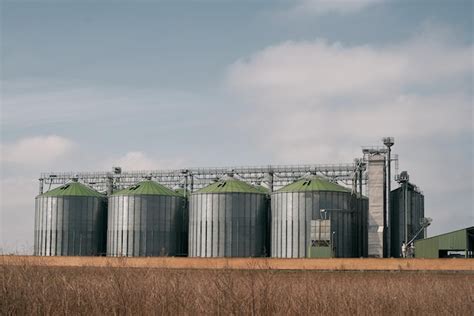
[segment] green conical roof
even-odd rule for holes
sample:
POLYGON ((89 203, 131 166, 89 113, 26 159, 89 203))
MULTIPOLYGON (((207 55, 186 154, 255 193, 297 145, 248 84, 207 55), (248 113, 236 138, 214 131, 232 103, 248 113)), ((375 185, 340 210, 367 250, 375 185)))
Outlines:
POLYGON ((156 195, 177 196, 181 197, 181 195, 166 187, 154 181, 150 180, 145 180, 125 189, 113 193, 113 195, 156 195))
POLYGON ((254 187, 261 192, 265 194, 269 194, 270 192, 271 191, 267 188, 261 185, 255 185, 254 187))
POLYGON ((59 187, 44 193, 40 196, 50 197, 65 196, 78 196, 99 197, 104 197, 106 196, 85 185, 78 182, 70 182, 59 187))
POLYGON ((342 192, 351 192, 351 190, 344 187, 335 183, 330 182, 327 180, 317 176, 309 176, 311 177, 304 178, 285 186, 276 192, 294 192, 317 191, 321 191, 342 192))
POLYGON ((247 183, 243 181, 236 179, 232 177, 228 177, 222 179, 215 183, 209 185, 195 192, 196 193, 249 193, 266 194, 266 193, 247 183))
POLYGON ((183 188, 177 188, 179 189, 175 189, 174 192, 178 193, 180 196, 184 197, 186 194, 186 198, 190 196, 190 191, 186 190, 183 188))

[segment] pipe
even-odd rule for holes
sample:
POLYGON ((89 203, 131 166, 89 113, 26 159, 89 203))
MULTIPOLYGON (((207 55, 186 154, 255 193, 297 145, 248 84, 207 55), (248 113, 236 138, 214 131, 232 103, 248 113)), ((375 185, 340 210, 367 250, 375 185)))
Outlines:
POLYGON ((405 195, 404 199, 405 204, 404 208, 405 226, 405 241, 408 241, 408 203, 408 182, 406 182, 404 183, 405 187, 405 195))
POLYGON ((184 197, 187 198, 188 182, 188 180, 189 174, 186 174, 184 180, 185 180, 184 189, 184 197))
POLYGON ((386 213, 385 223, 386 235, 386 256, 389 257, 391 256, 390 246, 391 246, 390 220, 390 205, 391 183, 391 147, 387 145, 388 149, 388 157, 387 184, 387 191, 386 213))
POLYGON ((273 172, 270 172, 268 173, 269 177, 269 182, 270 192, 273 192, 274 190, 274 176, 273 172))

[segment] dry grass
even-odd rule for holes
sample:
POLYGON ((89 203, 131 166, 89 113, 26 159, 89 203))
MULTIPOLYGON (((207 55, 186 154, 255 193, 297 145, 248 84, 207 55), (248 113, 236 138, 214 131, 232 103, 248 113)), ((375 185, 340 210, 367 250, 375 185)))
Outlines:
POLYGON ((193 269, 221 269, 225 268, 243 270, 248 269, 303 270, 374 271, 378 270, 387 271, 397 271, 401 270, 420 271, 474 271, 474 260, 458 259, 395 259, 353 258, 309 259, 250 258, 209 258, 149 257, 118 258, 108 257, 62 257, 10 256, 0 256, 0 264, 19 265, 25 264, 41 266, 74 267, 81 267, 85 266, 94 267, 119 267, 124 266, 142 268, 164 268, 193 269))
POLYGON ((111 314, 128 315, 155 314, 182 315, 209 314, 226 315, 231 314, 274 315, 313 314, 341 314, 345 315, 362 314, 379 315, 383 314, 468 315, 473 312, 474 290, 474 274, 470 272, 457 273, 435 272, 350 272, 282 271, 262 268, 243 270, 222 269, 215 270, 150 268, 134 268, 125 266, 119 267, 54 267, 30 265, 25 260, 23 264, 11 265, 1 264, 1 284, 0 315, 61 315, 74 314, 97 315, 111 314))

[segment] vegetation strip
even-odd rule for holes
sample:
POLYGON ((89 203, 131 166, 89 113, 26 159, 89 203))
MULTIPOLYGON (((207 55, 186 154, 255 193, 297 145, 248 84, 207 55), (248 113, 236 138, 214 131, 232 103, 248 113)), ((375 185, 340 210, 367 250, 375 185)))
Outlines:
POLYGON ((288 273, 283 270, 234 270, 228 269, 206 270, 138 268, 86 267, 53 267, 24 264, 22 265, 1 265, 0 315, 208 315, 407 315, 471 315, 474 298, 474 275, 470 273, 449 274, 442 272, 423 273, 414 271, 389 273, 375 272, 324 272, 299 270, 288 273))
POLYGON ((245 270, 289 270, 368 271, 474 271, 474 260, 470 259, 369 259, 365 258, 357 259, 287 259, 265 258, 188 258, 166 257, 129 258, 99 257, 46 257, 24 256, 1 256, 0 264, 7 265, 61 266, 76 267, 80 266, 101 267, 133 267, 156 268, 197 269, 222 269, 245 270))

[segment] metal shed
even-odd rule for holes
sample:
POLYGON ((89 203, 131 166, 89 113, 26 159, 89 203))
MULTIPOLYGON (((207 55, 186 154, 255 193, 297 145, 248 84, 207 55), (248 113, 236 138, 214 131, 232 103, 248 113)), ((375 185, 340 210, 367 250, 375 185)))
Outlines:
POLYGON ((467 228, 423 239, 417 240, 415 242, 415 258, 436 258, 457 257, 474 258, 474 226, 472 226, 467 228))

